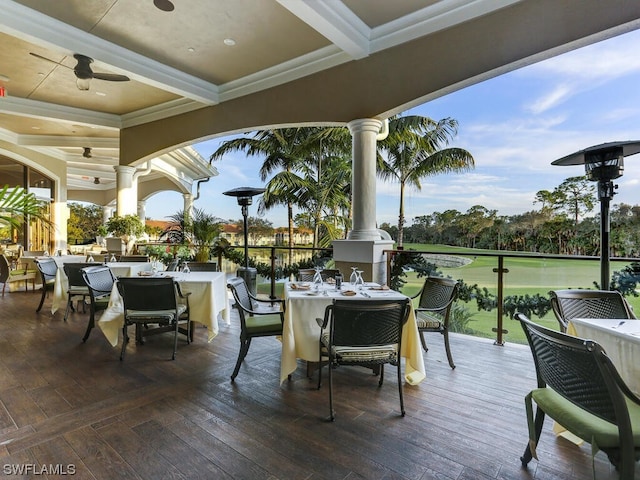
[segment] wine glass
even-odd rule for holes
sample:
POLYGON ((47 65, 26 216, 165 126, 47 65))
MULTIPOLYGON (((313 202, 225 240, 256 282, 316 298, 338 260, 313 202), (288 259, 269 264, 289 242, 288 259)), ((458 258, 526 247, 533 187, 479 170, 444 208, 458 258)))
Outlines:
POLYGON ((183 266, 182 271, 184 273, 190 273, 190 269, 187 261, 185 261, 183 266))
POLYGON ((352 272, 350 276, 349 282, 351 285, 355 285, 356 284, 357 276, 357 267, 352 267, 351 266, 352 272))
POLYGON ((364 280, 362 276, 363 271, 361 270, 356 270, 356 275, 357 275, 355 284, 357 289, 360 290, 362 290, 364 286, 364 280))
POLYGON ((321 273, 322 269, 322 267, 316 266, 315 271, 312 282, 313 282, 315 291, 318 291, 322 285, 323 281, 321 273))

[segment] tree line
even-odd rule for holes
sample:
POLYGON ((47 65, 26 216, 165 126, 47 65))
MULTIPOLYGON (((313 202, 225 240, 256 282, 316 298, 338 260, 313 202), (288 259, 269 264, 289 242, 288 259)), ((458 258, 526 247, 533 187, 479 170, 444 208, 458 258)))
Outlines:
MULTIPOLYGON (((600 213, 594 211, 597 204, 596 185, 583 177, 569 177, 552 191, 544 190, 537 192, 533 204, 541 207, 523 213, 506 216, 478 204, 463 212, 453 209, 415 217, 412 224, 404 229, 404 240, 408 243, 443 244, 462 247, 495 250, 532 252, 548 254, 600 256, 600 213)), ((610 211, 610 247, 613 256, 634 257, 640 253, 640 205, 613 204, 610 211)), ((387 223, 380 225, 395 239, 399 233, 396 226, 387 223)))

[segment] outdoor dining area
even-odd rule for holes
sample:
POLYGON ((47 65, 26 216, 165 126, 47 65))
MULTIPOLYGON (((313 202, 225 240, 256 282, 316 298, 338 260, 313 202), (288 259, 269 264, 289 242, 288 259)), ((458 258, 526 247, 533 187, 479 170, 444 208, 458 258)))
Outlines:
MULTIPOLYGON (((592 455, 591 445, 558 434, 558 426, 550 420, 543 424, 536 451, 538 457, 523 468, 521 459, 530 439, 525 397, 539 386, 531 349, 526 345, 509 344, 498 347, 491 340, 447 332, 447 349, 440 330, 425 322, 435 311, 420 294, 413 300, 378 283, 335 278, 330 270, 318 279, 287 281, 281 300, 251 294, 243 278, 221 272, 167 272, 148 269, 121 279, 175 282, 187 299, 190 324, 180 321, 181 335, 168 328, 160 335, 145 335, 150 317, 139 323, 125 348, 127 301, 116 277, 106 307, 96 313, 96 330, 82 342, 89 315, 79 304, 65 315, 64 304, 49 291, 41 311, 35 312, 41 292, 18 290, 5 295, 0 313, 0 365, 0 456, 5 466, 62 464, 72 467, 80 478, 158 478, 169 473, 179 478, 499 478, 503 479, 590 478, 593 470, 597 479, 634 478, 621 477, 603 450, 592 455), (345 349, 340 343, 339 323, 356 327, 359 314, 367 333, 376 330, 372 325, 380 315, 399 327, 396 337, 374 338, 370 335, 345 349), (120 362, 118 352, 127 350, 126 360, 120 362), (253 322, 264 315, 265 323, 253 322)), ((634 317, 604 321, 571 318, 568 333, 593 336, 580 328, 589 323, 613 337, 628 334, 636 349, 618 347, 622 355, 638 349, 634 317)), ((620 373, 637 394, 637 355, 621 361, 636 370, 620 373)), ((449 288, 441 305, 440 318, 446 327, 447 309, 456 292, 449 288)), ((65 262, 60 261, 57 282, 64 282, 65 262)), ((515 319, 508 328, 522 328, 515 319)), ((558 299, 558 315, 564 314, 558 299)), ((176 319, 187 311, 176 311, 176 319)))

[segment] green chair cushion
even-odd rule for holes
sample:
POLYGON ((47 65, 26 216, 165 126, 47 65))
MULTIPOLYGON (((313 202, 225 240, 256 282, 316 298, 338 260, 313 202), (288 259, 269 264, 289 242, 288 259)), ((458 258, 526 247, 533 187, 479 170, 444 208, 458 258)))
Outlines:
MULTIPOLYGON (((159 322, 157 321, 171 322, 175 317, 175 310, 130 310, 125 311, 126 318, 132 321, 146 321, 144 320, 159 322)), ((186 311, 186 305, 178 304, 177 309, 178 313, 178 317, 186 311)))
POLYGON ((269 314, 265 315, 248 316, 245 321, 247 333, 254 334, 266 333, 276 331, 281 331, 282 327, 281 314, 269 314))
MULTIPOLYGON (((572 433, 589 443, 595 442, 601 448, 615 447, 619 445, 619 438, 618 429, 616 425, 587 412, 571 402, 550 388, 541 388, 531 391, 532 398, 541 409, 548 415, 572 433)), ((635 445, 640 446, 640 406, 627 399, 627 403, 633 432, 635 445)))

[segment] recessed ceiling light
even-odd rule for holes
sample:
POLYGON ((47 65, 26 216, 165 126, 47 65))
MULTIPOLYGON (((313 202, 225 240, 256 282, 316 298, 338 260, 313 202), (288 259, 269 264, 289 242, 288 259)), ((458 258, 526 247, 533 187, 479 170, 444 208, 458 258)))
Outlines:
POLYGON ((186 50, 189 50, 187 51, 191 53, 195 52, 195 49, 192 47, 190 47, 186 50))
POLYGON ((106 93, 98 91, 94 92, 97 94, 95 95, 102 96, 106 96, 106 93))
POLYGON ((236 43, 234 39, 230 38, 225 38, 223 42, 226 46, 232 46, 236 45, 236 43))
POLYGON ((10 80, 10 78, 8 76, 0 74, 0 81, 9 82, 10 80))
POLYGON ((37 126, 32 126, 31 128, 35 130, 40 130, 41 128, 37 126))

